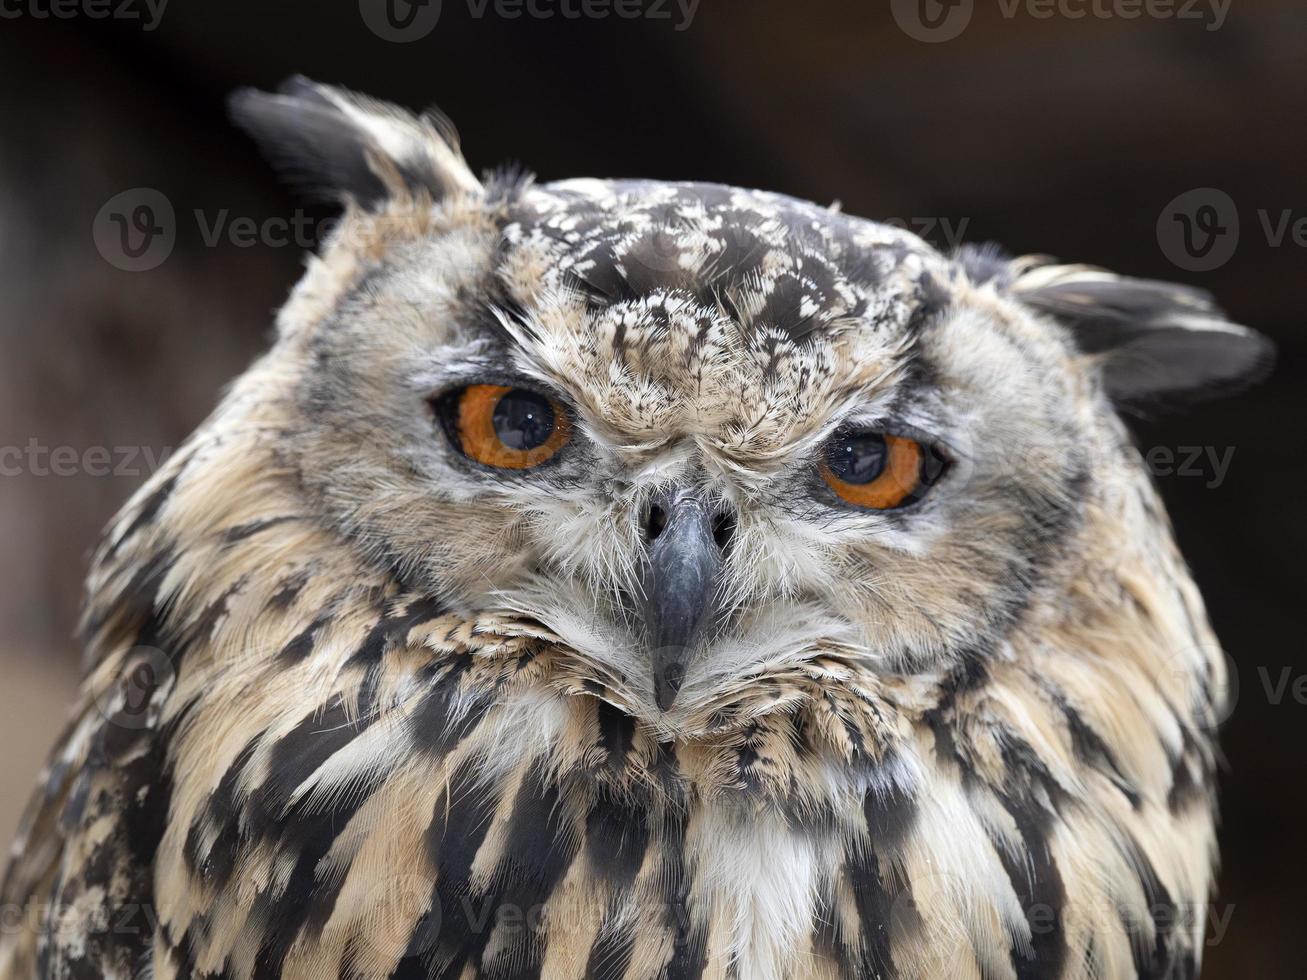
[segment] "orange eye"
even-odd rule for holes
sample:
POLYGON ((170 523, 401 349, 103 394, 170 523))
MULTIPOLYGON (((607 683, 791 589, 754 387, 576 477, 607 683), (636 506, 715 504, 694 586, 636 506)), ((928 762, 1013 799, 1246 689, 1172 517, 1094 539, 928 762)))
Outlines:
POLYGON ((462 452, 473 460, 489 466, 512 469, 527 469, 541 464, 556 454, 569 439, 570 422, 564 408, 554 400, 530 389, 476 383, 456 392, 448 407, 446 423, 462 452))
POLYGON ((842 500, 860 507, 881 510, 896 508, 918 500, 943 470, 943 461, 933 450, 912 439, 866 430, 842 431, 836 433, 826 445, 824 457, 817 465, 821 476, 842 500))

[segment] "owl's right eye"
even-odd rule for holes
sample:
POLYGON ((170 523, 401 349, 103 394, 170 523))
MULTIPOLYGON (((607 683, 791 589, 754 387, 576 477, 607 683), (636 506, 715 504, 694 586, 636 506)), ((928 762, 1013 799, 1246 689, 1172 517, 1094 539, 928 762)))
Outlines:
POLYGON ((919 500, 942 473, 946 462, 937 450, 913 439, 874 430, 845 430, 841 429, 828 441, 817 467, 820 475, 841 500, 858 507, 875 510, 889 510, 905 506, 919 500))
POLYGON ((550 460, 566 443, 570 435, 570 419, 564 407, 552 397, 527 388, 486 384, 473 384, 451 393, 437 401, 437 410, 448 434, 460 452, 477 462, 497 468, 528 469, 550 460))

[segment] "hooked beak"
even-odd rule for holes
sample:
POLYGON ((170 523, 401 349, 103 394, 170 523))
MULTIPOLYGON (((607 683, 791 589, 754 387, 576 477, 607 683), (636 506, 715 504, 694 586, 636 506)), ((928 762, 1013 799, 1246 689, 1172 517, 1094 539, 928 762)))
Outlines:
POLYGON ((644 583, 645 621, 652 664, 656 702, 663 712, 671 708, 683 682, 691 654, 713 619, 719 575, 723 559, 722 530, 706 503, 692 492, 680 491, 664 495, 651 506, 644 525, 650 545, 644 583))

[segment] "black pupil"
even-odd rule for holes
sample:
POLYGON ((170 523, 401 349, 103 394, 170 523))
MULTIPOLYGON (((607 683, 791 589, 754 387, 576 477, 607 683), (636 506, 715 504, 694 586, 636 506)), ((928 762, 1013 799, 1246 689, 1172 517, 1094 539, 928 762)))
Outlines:
POLYGON ((516 450, 530 450, 543 445, 554 431, 556 425, 555 414, 548 400, 539 394, 523 389, 511 389, 500 398, 493 411, 492 422, 496 434, 505 447, 516 450))
POLYGON ((887 450, 883 434, 857 431, 837 434, 829 443, 826 456, 826 463, 832 473, 839 479, 852 484, 866 484, 874 480, 884 471, 887 459, 887 450))

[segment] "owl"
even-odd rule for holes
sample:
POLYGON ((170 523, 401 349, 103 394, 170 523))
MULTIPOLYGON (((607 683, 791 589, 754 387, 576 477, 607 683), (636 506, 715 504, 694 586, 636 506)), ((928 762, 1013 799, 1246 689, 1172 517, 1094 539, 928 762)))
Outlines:
POLYGON ((473 176, 448 122, 297 78, 277 93, 238 92, 232 114, 290 177, 344 211, 278 316, 272 348, 231 387, 218 409, 114 519, 92 561, 83 630, 87 664, 80 701, 29 808, 4 882, 0 977, 18 978, 742 978, 1184 978, 1198 973, 1214 865, 1214 732, 1226 695, 1225 661, 1121 412, 1235 388, 1264 371, 1270 346, 1193 289, 973 247, 946 256, 905 230, 775 194, 704 183, 584 179, 542 184, 517 171, 473 176))

